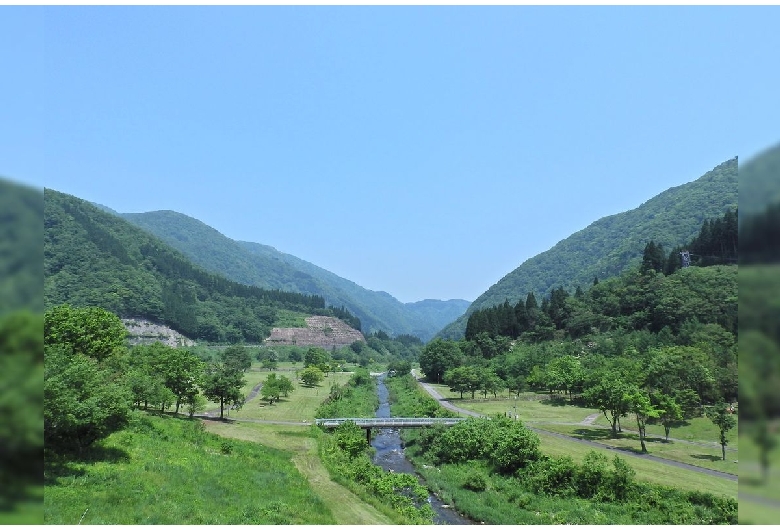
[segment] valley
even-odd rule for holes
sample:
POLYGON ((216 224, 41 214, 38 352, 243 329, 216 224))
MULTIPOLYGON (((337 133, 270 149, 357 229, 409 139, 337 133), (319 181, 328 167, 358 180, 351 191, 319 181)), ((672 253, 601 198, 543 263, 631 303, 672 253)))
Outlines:
MULTIPOLYGON (((47 458, 45 507, 47 521, 63 524, 174 524, 413 524, 467 520, 489 524, 735 523, 737 519, 737 420, 729 412, 739 406, 736 354, 737 319, 736 212, 716 205, 731 204, 731 191, 713 191, 734 184, 731 160, 690 185, 652 200, 624 220, 648 216, 661 223, 635 233, 660 235, 631 249, 618 245, 621 258, 583 286, 559 266, 554 284, 534 288, 499 282, 495 288, 513 293, 496 302, 488 292, 476 302, 427 300, 403 305, 386 293, 372 293, 267 247, 229 240, 209 227, 175 212, 125 215, 46 189, 45 325, 47 458), (378 411, 398 417, 466 417, 458 425, 385 433, 372 447, 359 427, 347 424, 331 432, 315 426, 315 417, 373 417, 378 411), (654 211, 671 201, 694 205, 709 191, 714 215, 702 218, 706 209, 685 218, 686 229, 670 234, 654 211), (261 492, 254 500, 242 497, 230 511, 214 511, 213 504, 228 502, 237 486, 261 492), (691 266, 680 267, 679 248, 691 248, 697 258, 691 266), (394 443, 393 464, 377 465, 387 443, 394 443), (116 504, 118 492, 136 494, 130 503, 116 504), (191 506, 172 508, 186 494, 196 500, 191 506), (199 476, 185 487, 180 480, 194 472, 199 476), (307 502, 311 509, 292 513, 298 502, 307 502), (139 455, 166 454, 160 462, 139 455), (230 471, 221 470, 218 461, 231 461, 230 471), (186 454, 200 455, 196 467, 186 454)), ((595 224, 586 232, 618 242, 595 224)), ((582 260, 571 254, 557 254, 570 265, 582 260)))

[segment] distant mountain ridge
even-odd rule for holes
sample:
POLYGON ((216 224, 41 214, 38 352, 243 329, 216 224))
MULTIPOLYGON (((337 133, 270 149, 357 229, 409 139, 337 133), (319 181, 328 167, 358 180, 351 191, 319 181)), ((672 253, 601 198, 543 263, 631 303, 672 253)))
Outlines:
MULTIPOLYGON (((368 290, 351 281, 306 261, 264 244, 232 240, 215 229, 198 220, 181 213, 166 210, 142 213, 121 213, 117 215, 157 237, 182 253, 199 266, 237 282, 260 287, 323 296, 327 304, 337 307, 343 306, 360 319, 364 333, 381 330, 392 335, 412 334, 427 342, 440 329, 460 316, 471 303, 465 300, 426 300, 404 304, 386 292, 368 290)), ((100 206, 110 212, 110 208, 100 206)))
POLYGON ((503 303, 507 298, 512 305, 524 298, 532 291, 539 301, 553 289, 561 286, 572 292, 578 286, 585 288, 591 285, 595 278, 603 279, 617 275, 640 261, 645 245, 651 240, 661 244, 667 253, 677 245, 685 244, 697 235, 705 218, 721 217, 728 209, 737 209, 738 181, 738 161, 736 157, 721 164, 694 181, 666 190, 632 210, 602 218, 558 243, 550 249, 527 260, 501 279, 473 302, 465 313, 439 332, 438 337, 456 339, 463 338, 468 317, 474 310, 487 308, 503 303))

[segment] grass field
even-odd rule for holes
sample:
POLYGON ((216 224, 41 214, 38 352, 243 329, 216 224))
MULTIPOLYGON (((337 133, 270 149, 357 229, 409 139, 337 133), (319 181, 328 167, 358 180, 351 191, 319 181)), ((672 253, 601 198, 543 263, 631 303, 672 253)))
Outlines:
MULTIPOLYGON (((732 474, 738 474, 737 452, 727 453, 727 460, 723 461, 720 446, 714 447, 674 441, 666 442, 656 437, 646 439, 648 454, 687 464, 732 474)), ((539 428, 578 438, 593 441, 610 446, 641 454, 641 448, 638 434, 626 432, 618 433, 618 438, 612 438, 611 429, 598 427, 564 425, 554 424, 545 424, 539 428)))
POLYGON ((44 514, 46 524, 334 524, 336 520, 327 505, 316 495, 306 479, 291 462, 292 452, 237 440, 232 442, 203 431, 202 422, 169 415, 157 416, 137 411, 130 427, 109 436, 103 443, 92 446, 77 459, 46 458, 44 514))
MULTIPOLYGON (((275 372, 287 377, 293 381, 295 389, 287 398, 283 397, 273 405, 269 405, 258 396, 254 399, 248 402, 239 410, 230 411, 229 418, 238 420, 245 419, 284 421, 311 421, 315 419, 315 409, 326 399, 333 384, 343 384, 349 380, 352 374, 344 372, 331 373, 316 387, 306 387, 295 380, 294 371, 281 371, 275 372)), ((269 374, 268 370, 260 371, 251 370, 246 373, 247 383, 242 391, 247 395, 253 387, 266 379, 269 374)))
MULTIPOLYGON (((460 393, 451 392, 446 385, 432 384, 434 389, 456 406, 483 414, 514 414, 515 410, 521 420, 530 426, 639 452, 640 445, 637 433, 627 432, 633 425, 631 416, 621 419, 624 430, 617 439, 611 439, 607 421, 599 410, 568 404, 568 401, 548 400, 546 395, 530 392, 522 394, 519 399, 503 397, 484 399, 460 399, 460 393), (592 414, 598 414, 592 426, 579 424, 592 414)), ((719 437, 718 432, 712 422, 705 418, 691 420, 690 425, 671 430, 670 438, 703 442, 706 446, 672 441, 665 443, 656 438, 663 435, 663 426, 648 426, 648 434, 653 433, 654 438, 647 440, 648 450, 653 455, 705 468, 734 474, 738 474, 737 451, 727 451, 727 461, 721 461, 721 448, 717 441, 719 437)), ((621 451, 621 456, 625 456, 637 473, 637 479, 685 489, 706 491, 733 497, 737 497, 737 482, 629 456, 621 451)), ((542 452, 556 456, 569 455, 579 462, 594 447, 540 433, 542 452)), ((730 444, 727 448, 737 448, 737 431, 733 429, 730 444)), ((605 448, 600 451, 612 459, 616 451, 605 448)))
MULTIPOLYGON (((769 454, 769 470, 767 482, 763 481, 761 468, 759 462, 759 450, 755 443, 750 436, 743 434, 741 447, 739 453, 739 467, 740 479, 739 490, 741 494, 746 494, 775 502, 779 504, 774 513, 779 514, 775 520, 780 520, 780 446, 776 446, 769 454)), ((773 510, 764 506, 764 510, 773 510)))
POLYGON ((292 460, 296 467, 306 478, 314 491, 332 511, 338 525, 394 524, 392 520, 361 500, 346 488, 331 480, 328 472, 321 462, 317 453, 317 442, 309 433, 310 427, 285 426, 253 423, 206 421, 207 430, 224 437, 253 441, 271 447, 287 450, 293 453, 292 460))

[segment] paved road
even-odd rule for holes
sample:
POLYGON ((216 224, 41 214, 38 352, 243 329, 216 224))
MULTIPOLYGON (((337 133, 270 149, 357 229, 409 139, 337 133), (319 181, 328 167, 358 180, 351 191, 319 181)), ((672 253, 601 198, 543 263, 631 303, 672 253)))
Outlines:
MULTIPOLYGON (((526 424, 531 430, 565 439, 579 443, 623 453, 632 457, 655 461, 664 464, 705 474, 716 477, 734 481, 738 481, 738 476, 733 474, 716 471, 647 454, 639 454, 623 449, 613 447, 596 442, 580 439, 546 430, 538 427, 532 427, 526 424)), ((462 414, 475 417, 481 417, 484 415, 461 408, 454 405, 442 396, 429 384, 424 382, 412 370, 412 374, 423 388, 446 409, 462 414)))

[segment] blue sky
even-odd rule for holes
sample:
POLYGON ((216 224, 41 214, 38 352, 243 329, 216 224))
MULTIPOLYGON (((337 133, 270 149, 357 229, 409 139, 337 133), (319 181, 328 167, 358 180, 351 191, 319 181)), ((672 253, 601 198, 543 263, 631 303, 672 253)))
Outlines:
POLYGON ((369 289, 386 291, 405 303, 427 298, 473 300, 515 267, 601 217, 632 209, 664 190, 690 181, 737 154, 743 161, 778 140, 780 77, 777 65, 779 8, 677 7, 4 7, 0 8, 0 174, 35 186, 48 187, 128 213, 168 209, 195 217, 234 239, 263 243, 316 264, 369 289))

